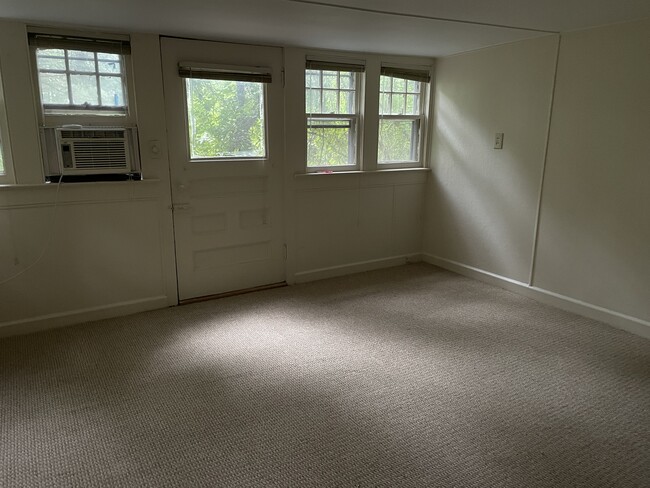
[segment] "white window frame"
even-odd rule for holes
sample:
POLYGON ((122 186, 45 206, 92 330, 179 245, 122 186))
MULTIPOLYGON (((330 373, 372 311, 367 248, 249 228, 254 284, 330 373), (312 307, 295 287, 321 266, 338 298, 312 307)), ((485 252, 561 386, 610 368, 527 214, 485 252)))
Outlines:
MULTIPOLYGON (((34 28, 29 30, 29 36, 43 36, 43 40, 39 40, 39 45, 34 45, 30 39, 30 56, 34 95, 38 109, 39 125, 45 127, 58 127, 69 124, 76 124, 84 126, 109 126, 130 127, 135 126, 136 118, 133 99, 134 87, 130 50, 120 53, 123 72, 123 82, 124 98, 126 106, 124 111, 109 111, 94 110, 71 109, 69 113, 64 110, 54 113, 45 111, 41 98, 40 80, 36 56, 37 48, 47 48, 47 36, 57 39, 78 39, 86 40, 90 43, 95 42, 96 46, 95 52, 102 52, 102 43, 124 43, 129 44, 129 36, 98 35, 82 32, 61 31, 57 29, 34 28)), ((60 48, 53 43, 52 48, 60 48)))
POLYGON ((8 124, 6 114, 5 99, 1 73, 0 74, 0 151, 2 154, 4 171, 0 175, 0 184, 11 184, 15 183, 15 179, 10 141, 8 124))
MULTIPOLYGON (((390 161, 382 162, 379 158, 379 147, 377 157, 377 170, 385 169, 412 168, 423 167, 425 162, 425 143, 427 131, 428 113, 427 109, 431 82, 429 77, 429 81, 419 80, 415 80, 420 82, 419 109, 417 115, 410 114, 404 115, 378 114, 379 122, 378 131, 382 120, 394 120, 417 121, 418 129, 418 133, 417 158, 413 160, 397 161, 390 161)), ((382 94, 381 85, 381 76, 391 76, 394 80, 396 74, 403 70, 408 77, 408 72, 412 71, 421 75, 428 74, 429 68, 414 70, 390 66, 382 66, 379 82, 379 98, 382 94)), ((379 143, 379 132, 377 142, 379 143)))
POLYGON ((362 105, 361 100, 363 95, 362 88, 364 82, 365 71, 365 67, 361 65, 342 63, 336 62, 330 63, 326 61, 321 62, 308 59, 305 68, 303 75, 303 84, 305 96, 307 91, 306 80, 306 75, 308 70, 320 70, 321 74, 320 90, 323 91, 323 84, 322 71, 352 72, 355 74, 354 91, 355 96, 354 109, 354 113, 350 114, 313 113, 308 112, 305 102, 305 121, 307 133, 307 138, 310 125, 310 119, 335 120, 349 120, 354 129, 354 164, 334 166, 308 166, 308 153, 305 154, 305 166, 307 173, 337 172, 358 171, 361 166, 363 123, 363 118, 361 112, 362 105))

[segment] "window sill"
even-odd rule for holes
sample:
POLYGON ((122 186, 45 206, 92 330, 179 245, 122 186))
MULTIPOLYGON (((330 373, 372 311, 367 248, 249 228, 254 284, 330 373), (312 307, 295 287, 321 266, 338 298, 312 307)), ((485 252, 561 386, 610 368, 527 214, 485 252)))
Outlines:
MULTIPOLYGON (((160 179, 142 179, 140 180, 130 180, 108 181, 95 181, 69 182, 63 181, 61 185, 80 187, 92 185, 104 185, 109 186, 113 185, 137 183, 138 184, 147 184, 160 183, 160 179)), ((60 184, 56 182, 47 183, 43 182, 44 183, 28 184, 18 184, 10 183, 0 184, 0 190, 11 189, 21 190, 55 188, 60 184)))
POLYGON ((329 172, 316 172, 294 173, 294 178, 298 178, 318 176, 350 175, 360 175, 381 174, 392 173, 415 172, 429 172, 431 168, 425 167, 411 167, 407 168, 392 168, 372 170, 333 171, 329 172))

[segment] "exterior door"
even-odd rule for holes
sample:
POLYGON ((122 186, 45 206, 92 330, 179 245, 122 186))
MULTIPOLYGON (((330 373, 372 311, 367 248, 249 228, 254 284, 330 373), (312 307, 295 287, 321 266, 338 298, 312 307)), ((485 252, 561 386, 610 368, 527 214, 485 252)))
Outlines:
POLYGON ((183 300, 282 282, 285 278, 282 211, 283 112, 282 75, 282 50, 278 48, 167 38, 161 38, 170 162, 179 299, 183 300))

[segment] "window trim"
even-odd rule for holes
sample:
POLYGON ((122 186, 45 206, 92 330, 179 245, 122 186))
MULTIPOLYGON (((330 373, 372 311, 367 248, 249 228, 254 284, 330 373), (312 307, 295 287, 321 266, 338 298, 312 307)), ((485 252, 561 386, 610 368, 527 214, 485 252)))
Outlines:
MULTIPOLYGON (((134 101, 132 95, 135 91, 131 61, 131 52, 129 39, 125 36, 94 36, 88 33, 69 32, 42 28, 35 28, 28 31, 30 59, 34 97, 36 103, 39 126, 58 126, 69 124, 130 127, 135 125, 136 118, 134 101), (123 72, 122 76, 125 104, 124 110, 96 107, 86 110, 74 105, 65 106, 61 112, 53 113, 46 112, 42 100, 36 50, 45 48, 74 50, 83 46, 85 51, 107 53, 120 55, 123 72), (87 49, 92 46, 93 50, 87 49)), ((89 72, 84 74, 92 75, 97 73, 89 72)), ((71 73, 66 69, 66 74, 71 73)))
MULTIPOLYGON (((306 103, 304 108, 306 133, 308 138, 309 124, 309 119, 332 119, 336 120, 345 119, 354 120, 355 129, 354 133, 355 143, 355 164, 332 166, 308 166, 308 144, 306 145, 305 162, 306 173, 322 173, 359 171, 361 167, 363 132, 363 106, 361 98, 363 94, 362 87, 365 82, 365 64, 335 61, 322 61, 316 58, 307 57, 302 77, 303 83, 303 91, 306 97, 307 90, 306 81, 306 74, 308 70, 351 72, 355 74, 354 90, 355 98, 354 114, 315 113, 307 112, 306 103)), ((323 91, 322 85, 319 90, 323 91)))
POLYGON ((388 169, 413 168, 424 167, 426 160, 424 152, 426 147, 425 145, 428 126, 428 114, 427 107, 429 103, 431 80, 429 69, 422 68, 418 69, 402 68, 391 65, 382 65, 380 71, 378 96, 381 97, 381 76, 387 76, 407 80, 420 82, 419 107, 419 111, 418 115, 408 114, 410 115, 377 114, 378 118, 378 131, 377 144, 379 145, 379 131, 382 120, 419 120, 419 128, 418 155, 417 160, 393 161, 382 162, 379 158, 379 146, 377 153, 377 170, 388 169))

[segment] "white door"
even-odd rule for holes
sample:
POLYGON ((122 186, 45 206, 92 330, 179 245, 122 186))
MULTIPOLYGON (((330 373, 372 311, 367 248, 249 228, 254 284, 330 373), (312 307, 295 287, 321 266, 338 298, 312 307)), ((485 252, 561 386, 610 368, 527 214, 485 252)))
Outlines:
POLYGON ((282 282, 285 278, 282 212, 283 112, 282 73, 282 50, 278 48, 167 38, 162 38, 162 53, 170 161, 179 298, 183 300, 282 282))

